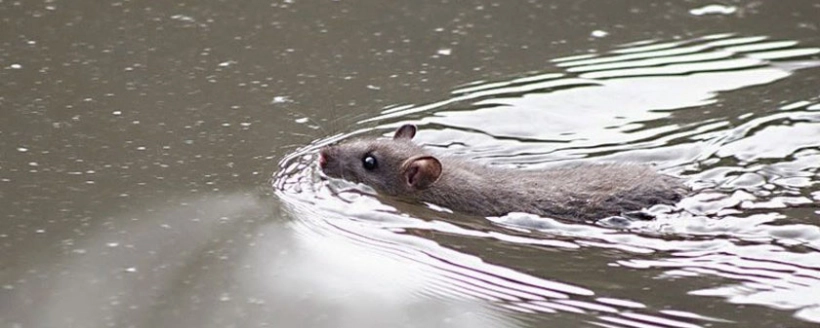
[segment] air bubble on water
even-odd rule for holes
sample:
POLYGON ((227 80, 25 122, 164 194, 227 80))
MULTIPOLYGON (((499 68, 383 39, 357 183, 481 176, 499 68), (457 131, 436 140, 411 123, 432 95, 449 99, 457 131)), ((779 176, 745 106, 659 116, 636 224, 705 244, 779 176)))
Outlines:
POLYGON ((306 117, 302 118, 300 118, 295 120, 296 123, 300 123, 300 124, 308 122, 309 119, 306 117))
POLYGON ((289 97, 285 96, 276 96, 272 98, 271 104, 278 104, 290 102, 290 101, 289 97))
POLYGON ((593 37, 600 38, 606 37, 609 33, 605 31, 601 30, 594 30, 596 31, 592 31, 590 35, 593 37))
POLYGON ((125 269, 126 272, 133 273, 137 272, 137 269, 134 267, 129 267, 125 269))
POLYGON ((451 55, 452 53, 452 49, 448 48, 441 48, 443 49, 439 49, 437 52, 438 55, 447 56, 451 55))
POLYGON ((30 149, 23 147, 19 147, 16 149, 20 152, 26 152, 30 149))
POLYGON ((732 6, 722 5, 716 4, 712 4, 698 8, 690 9, 689 13, 696 16, 709 15, 715 14, 722 15, 727 15, 735 13, 738 7, 732 6))

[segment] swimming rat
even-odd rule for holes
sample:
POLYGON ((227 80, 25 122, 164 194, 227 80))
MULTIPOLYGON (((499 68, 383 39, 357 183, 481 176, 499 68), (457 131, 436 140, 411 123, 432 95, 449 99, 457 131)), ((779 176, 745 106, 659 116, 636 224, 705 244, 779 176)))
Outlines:
POLYGON ((360 139, 325 147, 320 150, 319 166, 326 175, 368 185, 380 193, 405 200, 428 202, 462 213, 484 216, 500 216, 513 212, 524 212, 548 217, 575 220, 592 220, 629 213, 657 204, 675 204, 688 190, 677 178, 659 174, 649 167, 635 164, 585 164, 540 170, 528 170, 489 167, 451 156, 437 156, 411 141, 418 128, 407 123, 396 130, 392 139, 360 139))

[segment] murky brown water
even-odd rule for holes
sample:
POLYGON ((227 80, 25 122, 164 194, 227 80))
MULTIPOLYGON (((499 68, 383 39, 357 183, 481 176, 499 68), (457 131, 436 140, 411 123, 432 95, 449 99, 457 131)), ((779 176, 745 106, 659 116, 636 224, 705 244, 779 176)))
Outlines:
POLYGON ((240 2, 0 1, 0 131, 3 153, 0 162, 0 325, 7 327, 177 327, 181 326, 372 327, 394 326, 519 327, 564 326, 633 327, 811 327, 820 322, 820 122, 818 5, 810 1, 769 2, 715 7, 706 2, 400 3, 330 1, 240 2), (315 165, 316 146, 355 135, 385 133, 405 121, 420 125, 419 142, 491 165, 537 168, 580 161, 629 161, 655 163, 664 172, 681 176, 698 191, 673 211, 659 207, 660 219, 620 227, 568 223, 522 215, 480 219, 392 202, 357 192, 362 187, 319 179, 315 165))

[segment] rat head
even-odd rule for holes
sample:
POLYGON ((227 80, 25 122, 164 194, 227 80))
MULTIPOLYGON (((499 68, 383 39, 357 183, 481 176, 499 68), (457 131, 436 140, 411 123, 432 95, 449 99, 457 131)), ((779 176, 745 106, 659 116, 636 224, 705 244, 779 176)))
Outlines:
POLYGON ((439 179, 443 170, 439 160, 425 152, 423 148, 411 142, 417 130, 414 125, 407 124, 399 128, 394 134, 393 139, 362 139, 325 147, 320 152, 319 164, 323 172, 328 176, 365 184, 382 193, 394 196, 404 195, 428 188, 439 179))

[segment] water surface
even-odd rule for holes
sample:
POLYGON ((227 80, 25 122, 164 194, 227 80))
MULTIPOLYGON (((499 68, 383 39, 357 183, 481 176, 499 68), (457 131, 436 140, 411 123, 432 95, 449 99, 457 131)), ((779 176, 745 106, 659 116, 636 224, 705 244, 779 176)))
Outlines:
POLYGON ((444 326, 489 327, 594 326, 600 327, 815 326, 820 319, 818 292, 818 135, 817 3, 801 1, 720 5, 706 2, 422 2, 386 3, 375 1, 174 2, 0 1, 0 186, 0 325, 14 327, 133 327, 234 326, 323 327, 444 326), (624 228, 561 222, 522 214, 498 218, 467 217, 438 208, 409 205, 362 193, 364 187, 318 179, 314 153, 320 144, 357 136, 386 134, 407 121, 423 128, 417 137, 425 146, 491 165, 536 169, 582 161, 628 161, 652 163, 665 173, 681 176, 697 191, 677 208, 654 208, 661 218, 624 228))

